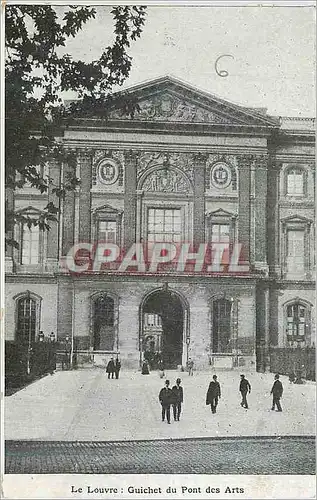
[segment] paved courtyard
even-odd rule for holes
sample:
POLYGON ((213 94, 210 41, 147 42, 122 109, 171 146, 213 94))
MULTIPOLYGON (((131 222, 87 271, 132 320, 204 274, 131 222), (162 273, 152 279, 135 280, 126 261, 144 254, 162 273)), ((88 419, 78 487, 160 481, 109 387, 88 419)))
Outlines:
POLYGON ((138 372, 122 370, 119 380, 108 380, 105 370, 98 368, 59 372, 45 377, 16 393, 5 398, 5 440, 70 441, 122 441, 245 436, 315 436, 315 383, 308 382, 304 385, 291 385, 286 377, 280 377, 285 387, 282 401, 283 413, 272 412, 270 391, 274 378, 273 374, 245 373, 252 386, 248 410, 241 408, 238 389, 239 381, 239 372, 218 372, 218 378, 222 388, 222 397, 219 403, 217 414, 211 414, 210 407, 205 405, 206 391, 213 372, 196 372, 193 377, 174 371, 167 372, 167 376, 173 385, 177 376, 181 376, 185 399, 180 422, 174 422, 170 425, 161 422, 161 411, 158 399, 158 392, 165 382, 159 378, 157 371, 145 377, 138 372))
POLYGON ((102 442, 72 442, 6 441, 6 463, 5 470, 7 474, 112 474, 250 474, 315 474, 315 451, 313 438, 288 438, 223 438, 174 440, 102 442))

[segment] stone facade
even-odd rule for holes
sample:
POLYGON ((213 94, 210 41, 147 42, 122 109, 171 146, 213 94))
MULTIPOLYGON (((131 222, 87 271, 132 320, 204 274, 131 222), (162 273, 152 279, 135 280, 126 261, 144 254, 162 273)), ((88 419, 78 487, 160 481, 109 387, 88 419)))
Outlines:
MULTIPOLYGON (((170 78, 161 78, 130 91, 140 104, 133 117, 114 109, 106 118, 74 119, 63 133, 64 147, 76 153, 80 186, 61 201, 59 222, 46 234, 31 236, 17 226, 15 237, 22 245, 6 255, 6 339, 19 341, 19 329, 31 330, 35 340, 40 330, 48 336, 52 330, 60 341, 71 335, 77 350, 102 363, 111 353, 120 355, 123 366, 137 368, 145 356, 145 331, 161 330, 165 345, 162 355, 167 366, 185 365, 190 356, 198 368, 246 367, 256 369, 256 347, 313 345, 315 341, 315 294, 314 201, 315 175, 314 152, 314 120, 308 119, 278 118, 224 101, 170 78), (239 242, 242 246, 241 263, 248 266, 249 271, 242 273, 183 272, 170 265, 155 273, 131 271, 122 273, 114 261, 104 270, 72 274, 65 268, 66 255, 75 243, 109 241, 126 253, 132 244, 168 240, 196 245, 218 241, 222 230, 229 245, 239 242)), ((51 190, 70 174, 71 166, 52 163, 47 166, 51 184, 47 194, 41 194, 28 187, 8 194, 16 209, 27 212, 41 211, 49 201, 58 202, 51 190)))

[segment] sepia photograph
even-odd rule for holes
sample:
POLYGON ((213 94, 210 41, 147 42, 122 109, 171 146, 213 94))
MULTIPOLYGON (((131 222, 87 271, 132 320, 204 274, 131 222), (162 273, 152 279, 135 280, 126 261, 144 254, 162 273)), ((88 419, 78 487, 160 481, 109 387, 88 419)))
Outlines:
POLYGON ((76 2, 6 1, 1 11, 2 39, 1 117, 3 121, 1 159, 2 238, 1 254, 2 442, 2 498, 204 499, 243 498, 315 498, 316 322, 315 194, 316 34, 316 2, 147 2, 76 2))

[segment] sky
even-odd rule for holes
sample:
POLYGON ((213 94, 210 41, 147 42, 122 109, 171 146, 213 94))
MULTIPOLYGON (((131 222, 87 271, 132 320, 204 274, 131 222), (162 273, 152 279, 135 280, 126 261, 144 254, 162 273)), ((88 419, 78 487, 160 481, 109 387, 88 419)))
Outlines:
MULTIPOLYGON (((315 95, 315 9, 311 7, 229 7, 172 5, 172 6, 148 6, 146 22, 141 38, 132 45, 130 53, 133 58, 132 70, 124 86, 130 86, 169 74, 203 90, 207 91, 231 102, 251 107, 266 107, 271 115, 298 116, 316 116, 315 95), (215 70, 216 59, 224 53, 233 56, 222 58, 218 64, 218 70, 228 70, 228 77, 219 77, 215 70)), ((111 42, 113 31, 112 20, 109 7, 98 5, 96 19, 89 22, 81 33, 67 45, 66 51, 83 60, 91 60, 99 57, 102 49, 111 42)), ((67 98, 74 97, 70 93, 67 98)))

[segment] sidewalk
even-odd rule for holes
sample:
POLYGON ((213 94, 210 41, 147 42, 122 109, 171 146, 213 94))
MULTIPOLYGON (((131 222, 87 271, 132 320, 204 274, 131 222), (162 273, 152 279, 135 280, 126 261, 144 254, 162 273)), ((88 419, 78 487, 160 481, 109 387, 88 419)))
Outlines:
POLYGON ((209 437, 256 436, 288 436, 315 435, 315 383, 309 382, 303 386, 290 384, 287 377, 280 376, 284 387, 281 413, 271 411, 271 397, 269 393, 274 380, 274 374, 245 373, 252 386, 252 391, 249 397, 249 410, 240 407, 239 372, 218 372, 218 379, 222 388, 222 397, 215 415, 211 414, 210 407, 205 405, 206 392, 213 372, 196 372, 192 378, 187 374, 169 370, 166 375, 174 386, 176 378, 180 376, 184 390, 184 404, 180 422, 172 421, 172 425, 161 422, 161 409, 158 399, 158 393, 165 381, 160 379, 157 372, 153 372, 148 376, 142 376, 140 372, 122 371, 119 380, 108 380, 104 369, 87 369, 85 370, 58 372, 43 378, 11 396, 5 397, 5 439, 12 440, 30 439, 35 440, 70 441, 107 441, 142 440, 209 437))

